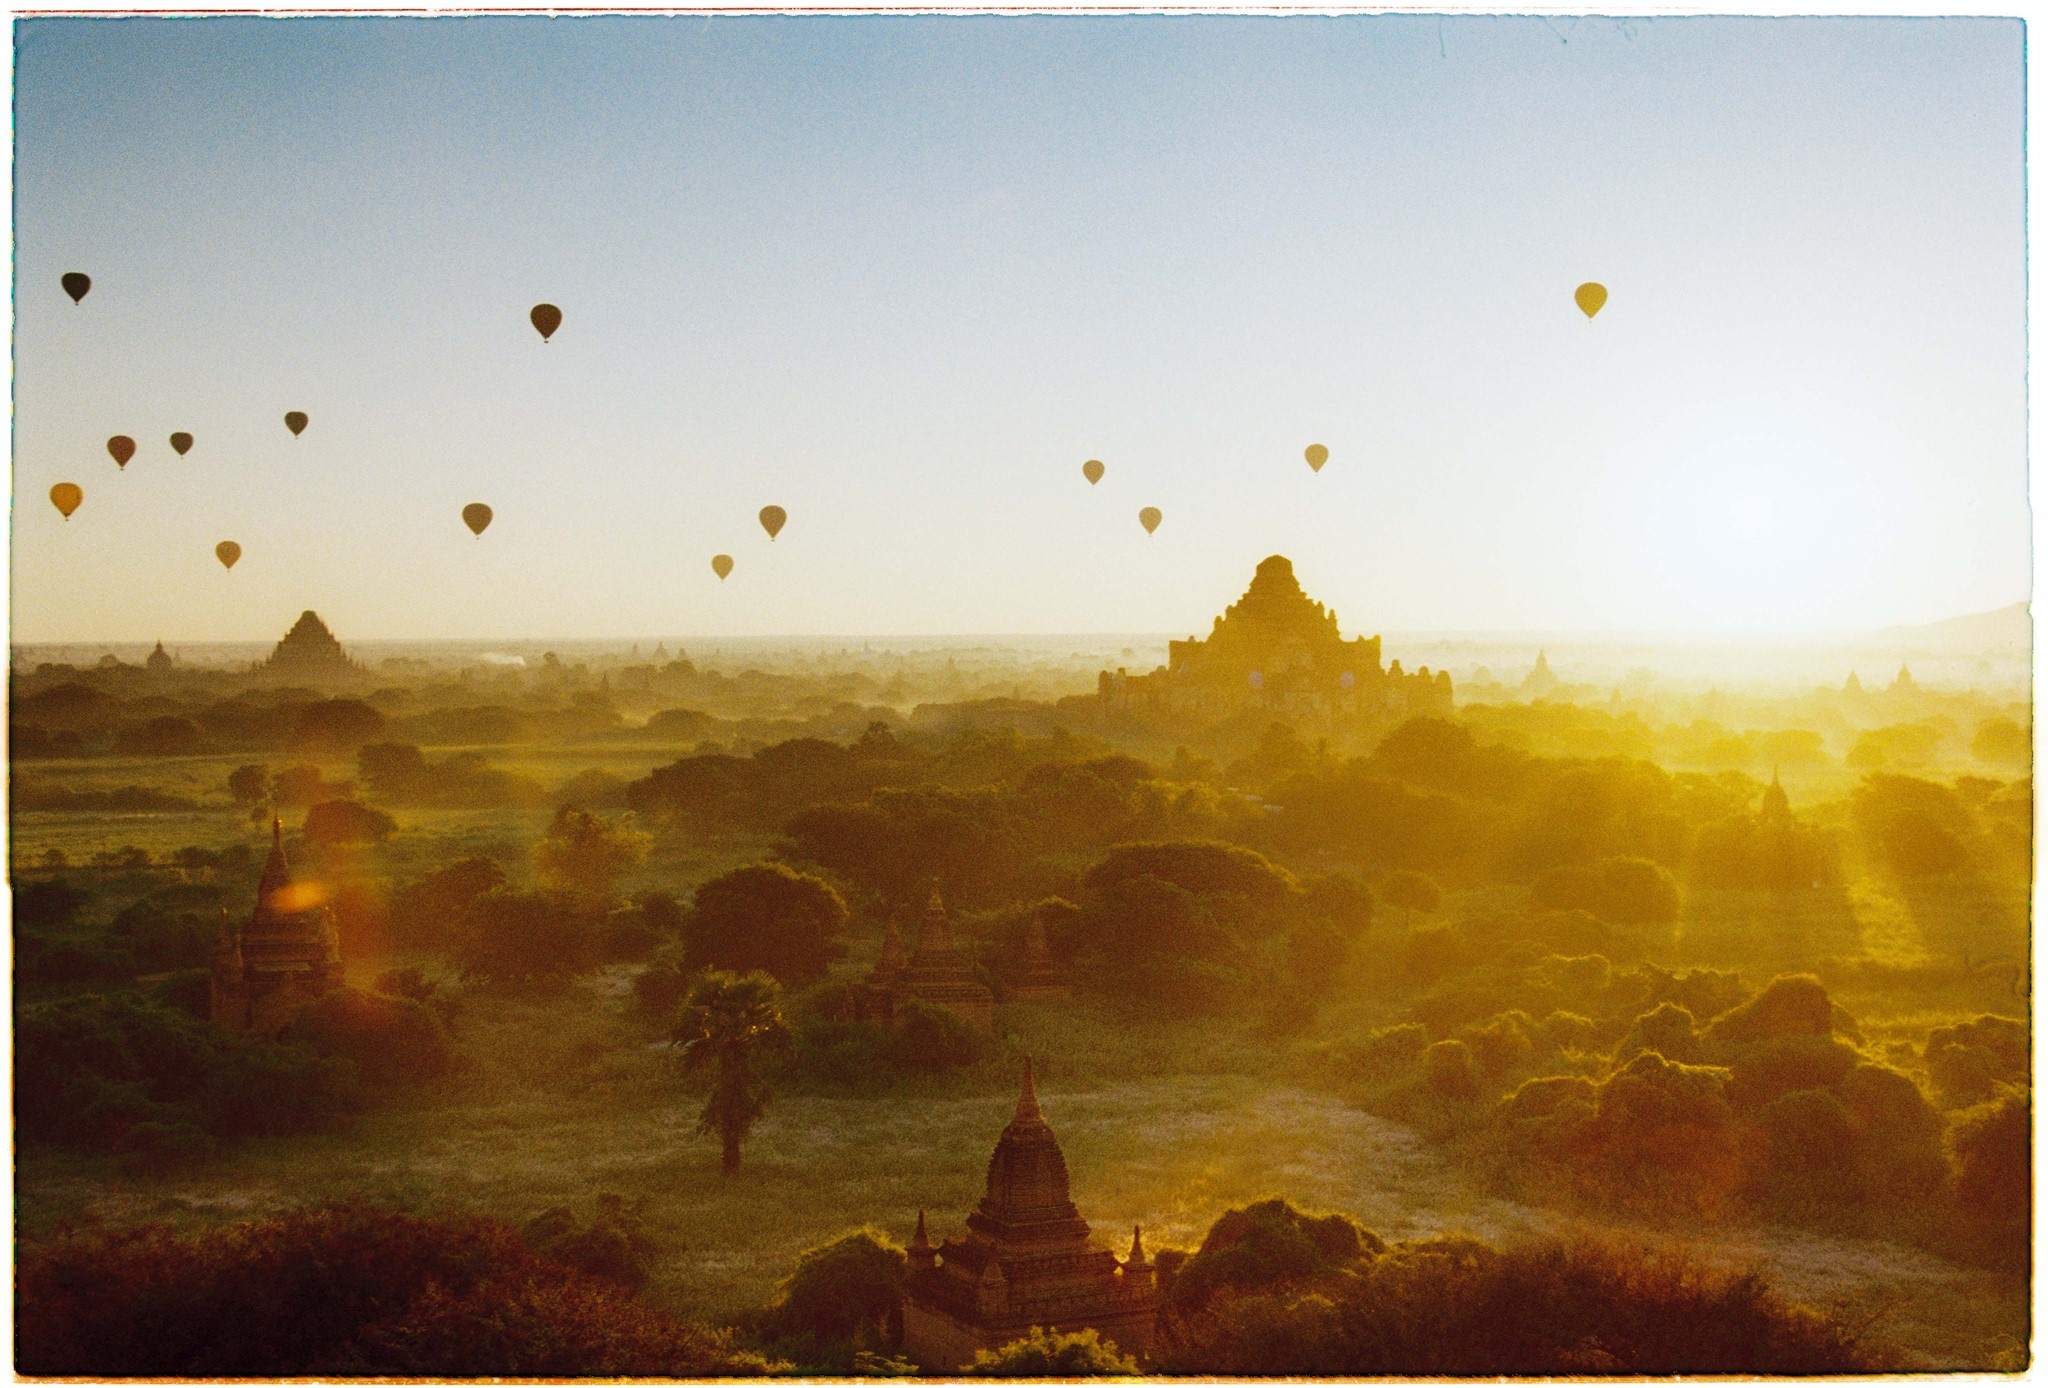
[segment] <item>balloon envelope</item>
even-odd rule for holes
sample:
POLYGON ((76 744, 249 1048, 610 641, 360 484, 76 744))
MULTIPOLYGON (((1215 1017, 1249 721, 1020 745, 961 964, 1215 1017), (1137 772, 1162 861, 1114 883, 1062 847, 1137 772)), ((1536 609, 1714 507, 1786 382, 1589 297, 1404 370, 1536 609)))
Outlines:
POLYGON ((62 287, 75 303, 81 302, 91 288, 91 278, 81 272, 69 272, 62 275, 61 280, 62 287))
POLYGON ((711 566, 719 579, 723 581, 728 577, 734 566, 734 560, 728 555, 720 554, 714 556, 711 561, 711 566))
POLYGON ((52 503, 67 521, 82 502, 84 494, 81 488, 74 483, 64 482, 54 485, 49 494, 52 503))
POLYGON ((122 435, 117 435, 110 438, 107 443, 107 450, 119 467, 123 468, 136 452, 136 444, 132 438, 122 435))
POLYGON ((309 417, 302 411, 292 411, 285 414, 284 421, 286 426, 294 436, 300 435, 309 423, 309 417))
POLYGON ((1141 524, 1148 534, 1155 532, 1163 518, 1161 511, 1155 507, 1147 507, 1140 510, 1139 517, 1141 524))
POLYGON ((759 521, 772 540, 777 536, 786 523, 787 515, 784 509, 778 506, 771 505, 763 508, 759 514, 759 521))
POLYGON ((474 535, 480 536, 492 521, 493 513, 489 506, 481 503, 472 503, 464 507, 461 514, 464 522, 472 531, 474 535))
POLYGON ((175 432, 169 438, 170 445, 177 454, 182 456, 189 452, 194 442, 193 436, 185 432, 175 432))
POLYGON ((1105 474, 1105 467, 1101 461, 1092 459, 1085 462, 1082 469, 1085 477, 1091 485, 1097 484, 1105 474))
POLYGON ((215 554, 223 566, 231 570, 241 556, 242 551, 240 546, 234 541, 224 541, 216 546, 215 554))
POLYGON ((562 321, 562 311, 557 307, 546 302, 534 306, 530 313, 530 321, 546 342, 559 327, 562 321))
POLYGON ((1312 470, 1319 472, 1321 467, 1328 461, 1329 451, 1324 445, 1318 443, 1309 445, 1305 451, 1305 458, 1312 470))
POLYGON ((1575 302, 1589 320, 1601 310, 1608 298, 1608 291, 1602 284, 1595 282, 1588 282, 1579 286, 1575 292, 1575 302))

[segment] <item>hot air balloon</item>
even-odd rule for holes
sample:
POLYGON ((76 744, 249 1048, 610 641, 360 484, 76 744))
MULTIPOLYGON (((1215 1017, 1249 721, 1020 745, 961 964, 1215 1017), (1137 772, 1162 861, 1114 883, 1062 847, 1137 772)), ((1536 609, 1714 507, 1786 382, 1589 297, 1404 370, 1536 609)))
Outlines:
POLYGON ((534 306, 530 312, 530 320, 545 342, 549 340, 554 332, 560 327, 563 315, 559 308, 549 303, 541 303, 534 306))
POLYGON ((1304 456, 1312 470, 1318 472, 1327 461, 1329 456, 1329 451, 1326 446, 1317 443, 1309 445, 1306 449, 1304 456))
POLYGON ((85 274, 78 272, 67 272, 61 276, 61 284, 64 290, 73 300, 75 304, 81 302, 91 288, 91 278, 85 274))
POLYGON ((1155 532, 1163 518, 1161 511, 1157 508, 1148 506, 1140 511, 1139 520, 1148 534, 1155 532))
POLYGON ((778 506, 771 505, 763 508, 759 514, 760 523, 773 541, 786 523, 787 515, 784 509, 778 506))
POLYGON ((175 432, 169 438, 170 445, 178 455, 183 456, 192 448, 194 441, 192 434, 184 432, 175 432))
POLYGON ((1590 321, 1601 310, 1608 298, 1608 291, 1602 284, 1595 282, 1587 282, 1578 287, 1574 295, 1576 304, 1590 321))
POLYGON ((734 562, 730 555, 718 554, 711 559, 711 567, 722 582, 728 577, 734 566, 734 562))
POLYGON ((106 446, 109 453, 116 462, 118 467, 124 468, 136 451, 136 445, 133 439, 124 435, 116 435, 109 439, 106 446))
POLYGON ((223 541, 216 546, 215 553, 221 564, 230 571, 241 556, 242 551, 240 545, 233 541, 223 541))
POLYGON ((1089 483, 1093 485, 1098 483, 1105 474, 1104 464, 1098 460, 1091 459, 1084 463, 1082 470, 1089 483))
POLYGON ((285 414, 284 422, 289 431, 296 437, 302 433, 309 423, 309 417, 302 411, 290 411, 285 414))
POLYGON ((66 521, 82 502, 84 494, 81 488, 74 483, 62 482, 51 488, 49 495, 53 504, 66 521))
POLYGON ((492 509, 487 505, 480 503, 472 503, 462 508, 462 519, 475 535, 480 537, 483 532, 490 524, 493 518, 492 509))

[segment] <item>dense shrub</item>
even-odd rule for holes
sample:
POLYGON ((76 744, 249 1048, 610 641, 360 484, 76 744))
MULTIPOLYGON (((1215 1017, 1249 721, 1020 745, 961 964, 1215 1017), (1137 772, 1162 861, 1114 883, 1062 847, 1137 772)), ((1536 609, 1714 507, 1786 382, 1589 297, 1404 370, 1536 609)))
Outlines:
POLYGON ((771 862, 738 869, 699 886, 684 926, 687 966, 738 972, 762 970, 785 982, 801 982, 820 977, 842 950, 839 940, 849 913, 838 893, 823 880, 771 862))
POLYGON ((442 1077, 452 1068, 454 1051, 442 1019, 422 1001, 343 987, 300 1009, 285 1039, 302 1043, 319 1054, 347 1058, 364 1080, 372 1084, 421 1083, 442 1077))
POLYGON ((863 1227, 802 1254, 769 1310, 768 1323, 778 1335, 808 1334, 818 1343, 867 1341, 878 1344, 891 1318, 900 1315, 907 1262, 905 1251, 878 1230, 863 1227))
POLYGON ((518 893, 499 890, 475 898, 464 912, 458 950, 463 976, 503 985, 563 980, 590 966, 593 921, 586 904, 564 892, 518 893))
POLYGON ((1550 910, 1583 910, 1608 923, 1618 925, 1667 924, 1678 919, 1680 895, 1670 874, 1657 863, 1641 858, 1615 856, 1590 867, 1556 867, 1539 875, 1532 886, 1531 903, 1550 910))
POLYGON ((332 800, 313 805, 307 811, 303 832, 308 843, 323 846, 386 842, 396 831, 396 823, 389 814, 350 800, 332 800))
POLYGON ((954 1010, 906 998, 897 1004, 896 1014, 883 1047, 892 1064, 907 1070, 934 1072, 969 1066, 979 1060, 986 1046, 983 1032, 954 1010))
POLYGON ((1052 1378, 1067 1379, 1102 1376, 1131 1377, 1140 1372, 1136 1361, 1102 1338, 1094 1328, 1073 1332, 1057 1332, 1035 1326, 1028 1336, 993 1350, 982 1350, 962 1370, 963 1376, 1014 1379, 1052 1378))
POLYGON ((628 1290, 539 1256, 505 1225, 483 1219, 435 1220, 354 1204, 311 1209, 182 1236, 162 1224, 64 1233, 23 1253, 17 1276, 18 1367, 36 1375, 276 1378, 283 1376, 722 1376, 763 1372, 765 1362, 736 1350, 724 1337, 671 1319, 636 1301, 628 1290))

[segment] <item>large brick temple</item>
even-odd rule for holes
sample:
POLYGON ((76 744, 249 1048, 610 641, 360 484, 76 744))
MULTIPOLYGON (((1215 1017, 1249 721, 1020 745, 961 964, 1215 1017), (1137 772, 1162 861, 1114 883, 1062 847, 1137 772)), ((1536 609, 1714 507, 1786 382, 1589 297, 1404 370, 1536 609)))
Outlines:
POLYGON ((256 903, 248 923, 237 932, 224 910, 212 960, 211 1018, 215 1024, 237 1032, 274 1036, 286 1028, 298 1008, 343 986, 344 974, 337 930, 331 911, 317 900, 318 892, 294 883, 282 844, 281 823, 273 821, 273 843, 258 886, 256 903))
POLYGON ((986 1193, 966 1219, 967 1233, 935 1247, 929 1242, 922 1210, 912 1244, 904 1308, 904 1354, 928 1372, 951 1373, 970 1363, 979 1350, 997 1348, 1027 1336, 1035 1326, 1066 1333, 1091 1328, 1142 1364, 1150 1348, 1157 1309, 1156 1274, 1135 1228, 1129 1255, 1122 1259, 1097 1241, 1070 1197, 1068 1171, 1061 1148, 1039 1108, 1031 1066, 1027 1061, 1020 1098, 988 1164, 986 1193))

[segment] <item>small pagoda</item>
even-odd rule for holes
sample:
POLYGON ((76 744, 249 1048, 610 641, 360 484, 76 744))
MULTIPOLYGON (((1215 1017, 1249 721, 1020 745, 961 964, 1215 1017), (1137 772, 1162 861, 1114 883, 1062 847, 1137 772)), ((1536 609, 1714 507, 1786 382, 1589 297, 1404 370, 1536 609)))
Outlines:
POLYGON ((217 1025, 239 1033, 274 1036, 286 1029, 298 1008, 344 986, 344 973, 336 925, 330 910, 315 899, 317 894, 294 882, 282 845, 281 822, 273 820, 273 843, 258 888, 255 906, 248 923, 237 932, 223 907, 212 963, 210 1019, 217 1025))
POLYGON ((1065 1158, 1038 1105, 1031 1062, 1027 1061, 1015 1114, 1003 1131, 988 1165, 986 1193, 966 1219, 967 1233, 932 1246, 922 1210, 911 1245, 904 1303, 904 1354, 926 1372, 949 1374, 969 1364, 979 1350, 999 1348, 1029 1335, 1035 1326, 1065 1333, 1091 1328, 1142 1364, 1151 1346, 1158 1302, 1155 1268, 1144 1251, 1141 1230, 1134 1227, 1130 1253, 1122 1259, 1098 1242, 1071 1199, 1065 1158))
POLYGON ((851 1019, 886 1026, 895 1026, 901 1002, 911 999, 952 1010, 984 1031, 993 1031, 995 998, 991 989, 975 977, 953 937, 947 910, 935 886, 919 927, 916 948, 905 958, 899 926, 893 913, 887 925, 881 957, 865 981, 850 988, 848 1003, 851 1019))
POLYGON ((1027 925, 1024 959, 1021 967, 1004 981, 1006 995, 1012 999, 1027 1000, 1071 997, 1072 989, 1052 963, 1043 922, 1034 915, 1027 925))

